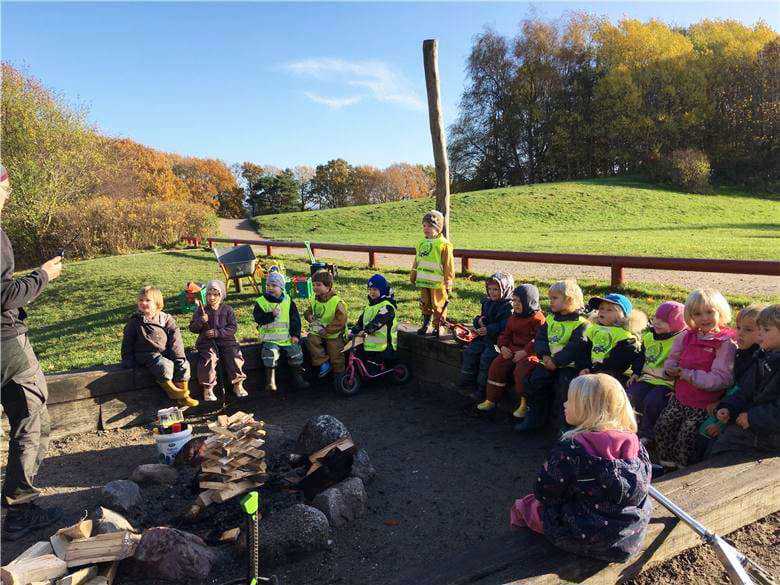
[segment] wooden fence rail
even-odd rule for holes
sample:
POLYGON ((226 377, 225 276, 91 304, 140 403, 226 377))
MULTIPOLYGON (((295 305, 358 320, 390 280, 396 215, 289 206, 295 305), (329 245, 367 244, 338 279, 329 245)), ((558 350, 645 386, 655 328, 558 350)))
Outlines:
MULTIPOLYGON (((469 272, 471 259, 591 266, 611 267, 611 287, 621 287, 624 281, 623 268, 654 269, 676 271, 696 271, 705 272, 780 276, 780 261, 683 258, 605 255, 564 253, 522 252, 474 249, 454 249, 454 256, 462 259, 462 271, 469 272)), ((376 254, 415 255, 414 247, 328 243, 310 243, 312 251, 321 250, 363 252, 368 254, 370 268, 375 268, 378 264, 376 254)), ((273 247, 288 248, 305 248, 304 242, 258 239, 236 239, 211 237, 206 239, 209 247, 213 247, 213 243, 230 243, 236 246, 243 244, 265 246, 267 255, 273 255, 273 247)), ((182 241, 200 247, 202 239, 185 237, 182 241)))

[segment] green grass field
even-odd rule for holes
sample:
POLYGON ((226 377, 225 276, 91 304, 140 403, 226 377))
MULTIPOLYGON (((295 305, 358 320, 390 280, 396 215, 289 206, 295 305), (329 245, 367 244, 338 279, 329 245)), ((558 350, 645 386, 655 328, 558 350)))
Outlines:
MULTIPOLYGON (((621 179, 609 179, 542 184, 457 194, 452 197, 452 228, 455 247, 528 251, 749 259, 774 259, 780 256, 780 196, 755 196, 724 189, 713 195, 696 195, 677 192, 653 185, 621 179)), ((432 198, 386 204, 254 217, 258 230, 264 237, 287 240, 395 245, 412 245, 421 237, 420 222, 422 215, 434 205, 432 198)))
MULTIPOLYGON (((192 346, 196 336, 186 331, 191 316, 175 314, 176 296, 189 280, 203 282, 221 276, 212 252, 200 250, 180 250, 109 257, 77 262, 67 262, 62 276, 48 286, 43 295, 28 307, 32 343, 46 373, 119 362, 123 325, 134 310, 137 292, 145 283, 160 286, 166 298, 166 310, 174 313, 184 335, 185 345, 192 346)), ((340 264, 337 289, 350 308, 350 321, 354 322, 365 303, 365 283, 373 272, 359 265, 340 264)), ((470 320, 479 310, 479 304, 484 292, 484 285, 478 276, 471 279, 457 278, 454 297, 450 305, 450 316, 457 320, 470 320)), ((409 283, 407 269, 382 270, 395 287, 401 320, 416 321, 419 317, 416 291, 409 283)), ((687 291, 676 287, 644 285, 625 290, 641 310, 650 313, 661 301, 670 299, 684 300, 687 291)), ((239 322, 238 338, 257 337, 252 317, 253 289, 245 287, 243 294, 230 293, 228 302, 236 311, 239 322)), ((282 257, 288 275, 308 274, 308 264, 298 257, 282 257)), ((608 282, 581 280, 586 295, 602 294, 607 290, 608 282)), ((729 297, 736 306, 743 306, 755 300, 745 297, 729 297)), ((549 281, 531 281, 542 289, 543 298, 549 281)), ((299 307, 303 310, 307 303, 299 301, 299 307)))

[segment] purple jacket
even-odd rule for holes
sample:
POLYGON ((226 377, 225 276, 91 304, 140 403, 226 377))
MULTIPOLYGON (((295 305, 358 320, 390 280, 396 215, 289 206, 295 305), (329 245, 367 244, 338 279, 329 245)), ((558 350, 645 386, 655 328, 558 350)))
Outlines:
POLYGON ((196 308, 189 325, 189 331, 199 334, 195 345, 198 350, 210 347, 215 339, 220 347, 236 346, 238 343, 235 336, 237 329, 237 323, 234 311, 229 305, 222 304, 215 310, 207 305, 201 308, 196 308), (217 333, 217 337, 212 339, 205 337, 205 332, 213 328, 217 333), (208 317, 208 321, 204 323, 202 320, 203 310, 208 317))

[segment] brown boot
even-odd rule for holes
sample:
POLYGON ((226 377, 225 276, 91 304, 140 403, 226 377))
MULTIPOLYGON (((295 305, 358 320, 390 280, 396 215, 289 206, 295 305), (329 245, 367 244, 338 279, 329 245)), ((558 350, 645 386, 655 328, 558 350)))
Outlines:
POLYGON ((183 394, 178 402, 179 406, 186 407, 191 407, 199 405, 199 401, 189 396, 188 380, 184 380, 182 381, 174 381, 173 383, 180 389, 183 394))
POLYGON ((275 392, 277 391, 277 388, 275 378, 275 368, 266 368, 266 384, 265 389, 266 391, 275 392))

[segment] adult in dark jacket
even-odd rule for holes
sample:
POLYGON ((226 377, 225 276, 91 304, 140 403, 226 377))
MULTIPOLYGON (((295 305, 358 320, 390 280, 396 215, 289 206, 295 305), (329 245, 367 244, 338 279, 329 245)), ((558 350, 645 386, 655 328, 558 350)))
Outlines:
MULTIPOLYGON (((0 228, 0 249, 2 268, 0 333, 2 361, 2 387, 0 391, 2 405, 10 424, 8 460, 2 492, 2 500, 8 511, 3 527, 3 537, 12 541, 31 531, 58 522, 63 512, 56 508, 41 509, 35 502, 40 493, 34 486, 34 479, 45 456, 49 441, 50 423, 46 405, 48 394, 45 378, 27 335, 25 306, 39 296, 48 283, 59 276, 62 268, 61 257, 57 256, 24 277, 13 278, 15 265, 12 245, 4 231, 0 228)), ((5 167, 0 165, 0 213, 11 192, 9 177, 5 167)))
POLYGON ((741 376, 739 388, 735 393, 722 400, 717 407, 717 417, 721 422, 730 423, 709 449, 710 456, 729 451, 773 451, 780 450, 780 303, 765 308, 759 315, 758 323, 761 328, 761 347, 764 353, 754 363, 749 371, 741 376))
POLYGON ((512 275, 502 272, 496 272, 485 281, 486 295, 482 301, 480 314, 474 318, 473 325, 478 337, 465 348, 462 355, 462 364, 460 373, 459 384, 461 388, 472 390, 471 397, 474 401, 482 402, 485 398, 488 373, 492 361, 500 354, 494 349, 499 336, 505 328, 512 311, 511 299, 514 286, 514 281, 512 275))

